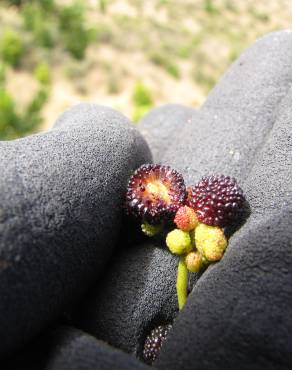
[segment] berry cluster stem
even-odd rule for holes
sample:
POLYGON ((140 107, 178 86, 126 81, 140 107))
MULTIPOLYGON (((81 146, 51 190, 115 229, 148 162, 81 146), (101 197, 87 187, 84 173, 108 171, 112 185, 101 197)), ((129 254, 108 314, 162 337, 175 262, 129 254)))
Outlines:
POLYGON ((187 298, 188 277, 188 272, 185 260, 185 256, 180 256, 177 273, 177 280, 176 285, 178 302, 179 310, 181 310, 186 302, 187 298))

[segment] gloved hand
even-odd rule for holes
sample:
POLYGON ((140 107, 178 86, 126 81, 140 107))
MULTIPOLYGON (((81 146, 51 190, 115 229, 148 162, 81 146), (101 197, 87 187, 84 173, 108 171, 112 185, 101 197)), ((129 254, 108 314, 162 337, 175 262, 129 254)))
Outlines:
POLYGON ((99 338, 140 357, 146 336, 154 326, 175 321, 174 326, 162 348, 160 359, 155 366, 162 369, 263 369, 288 368, 292 361, 291 347, 292 341, 291 269, 292 255, 290 243, 291 227, 289 229, 288 190, 291 180, 287 156, 289 149, 288 137, 292 118, 291 101, 292 30, 271 33, 259 40, 237 60, 210 94, 202 108, 192 113, 189 108, 170 105, 155 109, 142 119, 140 131, 145 132, 158 162, 171 166, 182 173, 188 185, 196 184, 202 176, 214 173, 235 176, 246 194, 251 213, 245 224, 232 236, 222 261, 206 270, 200 278, 194 274, 192 283, 194 287, 185 307, 178 315, 175 292, 176 258, 165 250, 165 242, 157 243, 151 240, 145 244, 129 248, 116 255, 111 267, 101 282, 92 290, 90 298, 83 305, 81 320, 82 327, 99 338), (164 131, 169 119, 175 123, 176 131, 168 130, 169 136, 164 131), (161 133, 158 127, 157 122, 161 122, 161 133))
POLYGON ((8 142, 0 142, 1 163, 0 178, 0 355, 6 355, 19 348, 61 314, 64 309, 76 302, 99 277, 106 263, 113 252, 121 226, 125 188, 128 178, 135 168, 143 163, 151 161, 151 156, 148 146, 140 134, 125 117, 111 109, 91 104, 82 104, 69 109, 60 117, 51 131, 8 142))

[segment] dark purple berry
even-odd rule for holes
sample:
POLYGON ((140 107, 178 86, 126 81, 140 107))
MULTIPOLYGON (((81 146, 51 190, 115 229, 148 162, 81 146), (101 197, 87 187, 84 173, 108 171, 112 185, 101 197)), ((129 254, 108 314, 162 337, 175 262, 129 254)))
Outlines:
POLYGON ((168 166, 145 164, 138 168, 131 177, 128 184, 126 198, 126 206, 127 212, 142 221, 145 221, 152 224, 158 224, 173 217, 179 208, 184 204, 187 195, 183 177, 176 171, 168 166))
POLYGON ((199 221, 208 225, 224 227, 234 222, 242 208, 245 201, 242 189, 238 185, 236 180, 228 176, 220 175, 215 175, 208 177, 203 177, 201 181, 195 186, 188 189, 188 199, 187 201, 188 205, 196 211, 199 221))
POLYGON ((167 324, 169 325, 161 325, 151 331, 149 335, 147 337, 144 344, 143 355, 143 359, 146 363, 150 365, 154 363, 154 362, 157 358, 159 356, 160 350, 172 326, 173 325, 167 324))

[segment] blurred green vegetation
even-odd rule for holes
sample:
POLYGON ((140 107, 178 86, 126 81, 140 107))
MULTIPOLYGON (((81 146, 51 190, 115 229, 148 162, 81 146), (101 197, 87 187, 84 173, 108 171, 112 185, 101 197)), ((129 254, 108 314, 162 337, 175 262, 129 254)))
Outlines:
POLYGON ((86 49, 90 41, 90 30, 86 28, 85 23, 84 11, 84 7, 79 3, 75 3, 60 9, 59 17, 60 25, 61 37, 65 47, 76 59, 84 59, 86 49))
POLYGON ((153 100, 151 92, 151 90, 145 85, 140 81, 139 81, 135 84, 133 92, 132 99, 134 105, 133 120, 134 122, 138 122, 147 111, 150 110, 153 105, 153 100))
POLYGON ((49 68, 47 64, 43 62, 39 64, 38 64, 34 72, 35 78, 43 85, 49 85, 50 81, 51 81, 49 68))
POLYGON ((155 51, 150 55, 150 60, 155 64, 158 66, 162 67, 168 74, 177 79, 179 79, 180 75, 180 73, 178 65, 170 59, 166 52, 161 52, 159 53, 155 51))
POLYGON ((50 81, 49 72, 45 65, 46 64, 40 64, 35 71, 35 75, 39 83, 38 89, 29 102, 22 110, 21 112, 19 111, 15 100, 6 89, 5 67, 0 65, 0 139, 5 140, 14 139, 25 135, 32 132, 42 121, 41 111, 49 96, 49 85, 50 81))
POLYGON ((85 9, 81 2, 74 1, 71 5, 59 5, 53 0, 31 0, 8 0, 8 4, 18 7, 18 11, 22 21, 18 29, 14 30, 9 28, 2 27, 0 41, 0 139, 5 140, 20 137, 35 131, 42 122, 42 110, 50 96, 50 90, 51 76, 49 64, 40 60, 44 57, 49 58, 44 49, 51 49, 55 47, 63 47, 74 58, 79 60, 84 58, 86 50, 89 44, 96 36, 93 29, 86 28, 85 9), (6 88, 6 70, 15 68, 28 70, 38 83, 37 91, 31 97, 30 101, 20 109, 16 101, 6 88), (37 47, 40 51, 29 65, 25 66, 24 59, 28 59, 32 52, 37 47))
POLYGON ((26 2, 21 9, 21 13, 25 30, 29 31, 33 39, 34 45, 46 48, 51 48, 55 45, 57 37, 54 31, 53 14, 52 16, 53 8, 53 2, 47 3, 41 5, 36 2, 26 2))
POLYGON ((48 104, 56 117, 60 111, 55 111, 54 101, 64 98, 64 106, 69 101, 82 98, 108 104, 125 112, 135 123, 154 105, 170 101, 198 106, 230 64, 239 56, 241 52, 259 36, 276 29, 287 27, 292 16, 292 7, 283 0, 267 0, 263 5, 250 0, 193 0, 151 0, 144 2, 137 0, 4 0, 0 4, 0 140, 12 139, 40 130, 46 117, 48 104), (19 86, 12 81, 23 78, 26 99, 18 98, 19 86), (55 96, 64 85, 65 93, 55 96))
POLYGON ((3 62, 4 62, 14 67, 18 65, 20 61, 20 59, 23 53, 23 44, 20 35, 12 30, 8 29, 4 31, 0 40, 0 54, 3 62))

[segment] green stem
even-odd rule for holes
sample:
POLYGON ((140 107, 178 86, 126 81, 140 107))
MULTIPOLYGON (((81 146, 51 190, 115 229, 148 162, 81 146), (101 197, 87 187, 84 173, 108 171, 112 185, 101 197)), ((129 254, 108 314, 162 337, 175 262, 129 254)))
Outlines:
POLYGON ((176 284, 178 303, 179 309, 181 310, 186 302, 187 298, 188 277, 188 272, 185 261, 185 256, 180 256, 178 267, 177 276, 177 280, 176 284))

